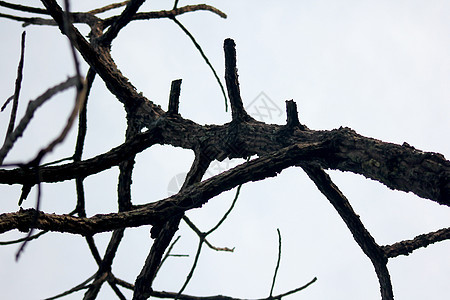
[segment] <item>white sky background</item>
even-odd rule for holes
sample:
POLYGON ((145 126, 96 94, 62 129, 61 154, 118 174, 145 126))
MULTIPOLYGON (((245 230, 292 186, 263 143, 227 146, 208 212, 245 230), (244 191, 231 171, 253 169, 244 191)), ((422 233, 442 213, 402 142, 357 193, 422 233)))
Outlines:
MULTIPOLYGON (((439 152, 449 158, 450 98, 450 1, 338 1, 207 1, 229 15, 226 21, 208 12, 188 13, 179 18, 201 45, 222 79, 223 75, 223 39, 230 37, 236 40, 242 98, 247 106, 263 91, 284 113, 263 121, 281 124, 285 123, 284 100, 293 99, 297 102, 300 121, 312 129, 330 129, 347 126, 366 136, 400 144, 407 142, 420 150, 439 152)), ((290 168, 275 178, 244 186, 235 209, 222 227, 209 240, 216 246, 236 247, 234 253, 218 253, 204 247, 199 265, 186 293, 196 295, 222 294, 242 298, 268 297, 278 249, 276 228, 280 228, 282 236, 282 259, 274 295, 303 285, 317 275, 318 281, 307 289, 287 299, 380 299, 378 281, 372 267, 333 208, 301 170, 290 168)), ((145 96, 166 108, 171 80, 183 78, 180 109, 183 116, 201 124, 222 124, 231 120, 230 113, 224 112, 224 100, 212 74, 186 35, 170 20, 136 21, 124 30, 113 44, 113 56, 120 69, 145 96)), ((82 237, 52 232, 29 244, 18 263, 13 259, 18 245, 0 247, 0 287, 2 299, 39 299, 53 295, 75 286, 96 271, 96 266, 82 237)), ((381 184, 350 173, 330 171, 332 178, 348 198, 368 229, 380 244, 387 244, 449 226, 450 209, 411 194, 390 190, 381 184)), ((450 242, 446 241, 416 251, 409 256, 392 259, 389 264, 396 299, 447 299, 450 292, 450 242)), ((22 113, 27 102, 74 73, 67 41, 55 27, 29 26, 27 30, 25 63, 20 105, 22 113)), ((189 151, 169 147, 155 146, 138 155, 133 181, 133 202, 143 203, 166 198, 169 180, 189 169, 193 156, 189 151)), ((92 157, 120 144, 124 138, 125 122, 123 108, 97 78, 89 101, 88 114, 89 124, 84 158, 92 157)), ((73 103, 73 92, 66 92, 50 101, 38 112, 29 129, 7 158, 7 162, 24 161, 32 157, 62 129, 73 103)), ((133 283, 140 271, 151 244, 148 227, 127 230, 113 267, 114 275, 133 283)), ((13 93, 19 54, 21 24, 0 18, 1 48, 0 103, 13 93)), ((180 254, 190 254, 190 258, 173 258, 167 261, 155 283, 155 289, 178 291, 189 269, 198 241, 183 223, 178 232, 183 236, 173 251, 180 254)), ((114 168, 85 180, 88 215, 116 211, 116 190, 118 169, 114 168)), ((67 213, 75 207, 75 183, 65 182, 57 185, 44 184, 42 206, 45 212, 67 213)), ((234 190, 213 199, 200 210, 189 212, 188 216, 203 230, 208 230, 226 210, 234 195, 234 190)), ((0 186, 1 212, 16 212, 21 186, 0 186)), ((48 161, 71 155, 76 136, 74 129, 66 142, 48 157, 48 161)), ((148 1, 140 11, 170 9, 174 3, 167 1, 148 1)), ((92 1, 73 1, 73 10, 92 10, 92 1)), ((101 254, 111 234, 96 235, 101 254)), ((99 299, 111 299, 113 293, 107 284, 103 286, 99 299)), ((0 126, 6 131, 10 107, 0 117, 0 126)), ((34 207, 35 194, 34 190, 22 207, 34 207)), ((7 240, 23 236, 17 232, 9 232, 1 238, 7 240)), ((83 293, 77 293, 64 299, 81 299, 83 293)), ((23 1, 28 5, 40 6, 38 1, 23 1)), ((181 1, 179 6, 203 2, 181 1)), ((12 12, 1 7, 3 14, 12 12)))

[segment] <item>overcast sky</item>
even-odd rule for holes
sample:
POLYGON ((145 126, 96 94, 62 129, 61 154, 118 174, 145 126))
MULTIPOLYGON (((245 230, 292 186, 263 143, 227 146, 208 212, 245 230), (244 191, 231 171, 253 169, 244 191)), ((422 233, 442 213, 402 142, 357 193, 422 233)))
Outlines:
MULTIPOLYGON (((449 130, 450 126, 450 1, 367 1, 363 0, 273 1, 222 1, 207 2, 228 14, 226 20, 208 12, 189 13, 178 18, 197 39, 222 79, 224 73, 223 40, 230 37, 236 41, 241 92, 245 106, 254 117, 265 122, 281 124, 285 122, 285 100, 294 99, 298 107, 300 121, 310 128, 327 130, 347 126, 363 135, 398 144, 406 142, 420 150, 438 152, 450 158, 449 130)), ((316 276, 319 280, 307 289, 287 299, 380 299, 378 281, 370 262, 357 245, 342 220, 300 168, 289 168, 275 178, 243 186, 235 209, 224 224, 209 240, 216 246, 235 248, 235 253, 221 253, 205 248, 191 283, 185 292, 194 295, 226 295, 241 298, 268 297, 278 250, 277 227, 282 234, 282 259, 274 295, 301 286, 316 276)), ((211 72, 187 36, 170 20, 135 21, 121 32, 113 44, 113 57, 124 75, 148 98, 166 108, 171 80, 183 78, 180 108, 182 116, 202 124, 222 124, 231 120, 230 112, 226 112, 220 89, 211 72)), ((0 287, 3 299, 40 299, 51 296, 77 285, 96 271, 96 265, 83 239, 79 236, 51 233, 29 244, 18 263, 14 259, 17 245, 0 247, 0 287)), ((381 184, 351 173, 328 171, 331 177, 348 198, 366 226, 379 244, 388 244, 449 226, 450 209, 408 193, 393 191, 381 184)), ((67 41, 55 27, 28 26, 27 31, 24 76, 20 101, 20 113, 24 111, 27 102, 74 73, 67 41)), ((450 292, 450 242, 446 241, 414 252, 411 256, 392 259, 389 264, 396 299, 447 299, 450 292)), ((190 151, 169 147, 155 146, 138 155, 133 181, 133 203, 145 203, 165 198, 178 186, 175 179, 189 170, 193 157, 190 151)), ((97 78, 89 101, 88 114, 89 125, 84 157, 88 158, 107 151, 123 142, 126 123, 123 108, 97 78)), ((57 135, 65 123, 73 102, 73 91, 68 91, 54 98, 39 111, 28 130, 7 158, 7 162, 27 161, 57 135)), ((0 18, 0 61, 0 103, 13 94, 20 46, 21 24, 0 18)), ((127 230, 113 267, 114 275, 133 283, 140 271, 151 245, 148 227, 127 230)), ((174 250, 177 254, 189 254, 190 258, 170 258, 163 267, 153 287, 157 290, 178 291, 191 265, 198 241, 186 225, 182 223, 179 233, 182 237, 174 250)), ((87 211, 89 215, 116 211, 117 167, 86 179, 87 211)), ((55 185, 43 184, 42 211, 66 214, 75 208, 75 182, 65 182, 55 185)), ((229 206, 234 196, 234 190, 210 200, 204 208, 189 212, 188 216, 205 232, 214 225, 229 206)), ((1 186, 2 213, 16 211, 21 186, 1 186)), ((73 130, 64 145, 56 149, 48 161, 72 155, 76 134, 73 130)), ((170 9, 173 4, 168 1, 148 1, 140 11, 170 9)), ((223 169, 235 166, 242 161, 214 163, 208 174, 215 175, 223 169)), ((73 10, 92 10, 92 1, 84 0, 73 3, 73 10)), ((101 254, 110 238, 110 233, 96 235, 101 254)), ((1 132, 6 131, 9 114, 9 108, 0 115, 1 132)), ((112 290, 105 284, 98 299, 111 299, 112 290)), ((22 207, 34 207, 36 194, 34 190, 22 207)), ((9 232, 0 239, 7 240, 24 236, 16 232, 9 232)), ((180 1, 179 6, 203 2, 180 1)), ((65 299, 81 299, 81 292, 65 299)), ((23 4, 40 6, 39 1, 30 1, 23 4)), ((11 10, 0 8, 0 12, 12 14, 11 10)), ((79 26, 86 35, 87 27, 79 26)))

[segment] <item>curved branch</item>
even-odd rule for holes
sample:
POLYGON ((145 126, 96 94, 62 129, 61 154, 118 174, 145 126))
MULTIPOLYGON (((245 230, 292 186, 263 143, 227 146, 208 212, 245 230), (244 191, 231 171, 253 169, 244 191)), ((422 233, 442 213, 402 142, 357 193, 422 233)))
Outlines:
POLYGON ((347 199, 338 188, 331 180, 329 176, 319 167, 311 165, 302 166, 302 168, 335 208, 351 232, 355 240, 367 257, 371 260, 379 280, 382 300, 392 300, 394 296, 389 272, 387 268, 387 264, 388 260, 382 248, 376 243, 374 239, 364 226, 359 217, 354 211, 347 199))
POLYGON ((33 209, 21 210, 15 213, 0 214, 0 233, 15 229, 27 231, 32 224, 34 228, 46 230, 72 233, 84 235, 89 235, 121 228, 134 227, 145 225, 159 225, 173 217, 193 208, 200 207, 211 198, 246 182, 261 180, 265 178, 275 176, 284 169, 301 161, 307 161, 317 153, 324 151, 321 144, 304 144, 291 146, 263 157, 242 164, 230 170, 188 187, 171 197, 152 203, 140 206, 131 211, 96 215, 90 218, 80 218, 64 215, 48 214, 41 212, 37 212, 33 209), (33 224, 33 219, 37 214, 37 221, 33 224))
MULTIPOLYGON (((288 134, 281 125, 254 123, 240 124, 236 139, 232 140, 234 124, 226 124, 222 126, 201 126, 191 121, 179 117, 165 119, 153 124, 153 129, 148 133, 141 133, 132 140, 120 146, 101 156, 75 164, 41 168, 42 182, 53 182, 71 179, 78 175, 83 174, 87 176, 101 171, 119 163, 122 155, 126 155, 126 151, 136 153, 155 143, 167 144, 188 149, 194 149, 200 140, 209 150, 208 154, 212 160, 228 157, 247 157, 254 154, 263 155, 279 150, 284 146, 294 145, 320 144, 323 151, 310 153, 309 161, 318 161, 322 168, 353 172, 378 181, 393 189, 412 192, 421 197, 432 200, 444 205, 450 206, 450 163, 440 154, 420 151, 409 147, 384 142, 362 136, 350 129, 344 128, 328 131, 305 131, 297 129, 288 134)), ((0 183, 15 184, 21 184, 33 182, 33 176, 27 172, 19 169, 13 170, 0 170, 0 183)))
POLYGON ((9 3, 4 1, 0 1, 0 6, 16 10, 26 12, 39 14, 43 14, 47 15, 49 14, 46 9, 34 7, 26 6, 17 4, 9 3))
MULTIPOLYGON (((140 93, 138 93, 136 89, 129 81, 126 77, 121 74, 114 62, 109 52, 109 48, 100 47, 94 48, 72 24, 68 29, 73 33, 70 37, 73 44, 83 57, 85 61, 89 64, 104 81, 110 92, 116 96, 119 101, 123 103, 128 111, 140 110, 147 120, 154 120, 163 114, 163 110, 154 104, 140 93)), ((60 6, 53 0, 42 0, 47 9, 58 25, 62 33, 66 35, 64 19, 64 14, 60 6)))
MULTIPOLYGON (((183 14, 188 12, 201 11, 209 11, 214 13, 218 15, 223 18, 227 18, 227 15, 218 9, 212 6, 204 4, 200 4, 196 5, 188 5, 170 10, 166 10, 150 12, 144 12, 136 13, 132 18, 132 20, 143 20, 165 18, 172 18, 183 14)), ((104 25, 108 26, 116 20, 119 16, 114 16, 106 19, 104 25)))

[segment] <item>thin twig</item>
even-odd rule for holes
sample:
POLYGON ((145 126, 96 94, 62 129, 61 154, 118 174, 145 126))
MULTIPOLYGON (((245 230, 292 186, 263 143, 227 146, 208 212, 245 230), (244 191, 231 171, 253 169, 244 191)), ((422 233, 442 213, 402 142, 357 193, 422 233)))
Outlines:
POLYGON ((314 277, 311 281, 304 285, 300 287, 287 292, 273 297, 275 299, 280 299, 284 297, 298 292, 302 290, 303 290, 308 287, 312 284, 317 281, 317 277, 314 277))
MULTIPOLYGON (((82 87, 80 91, 77 87, 77 94, 75 99, 75 103, 71 113, 68 118, 65 126, 59 135, 46 147, 40 150, 36 157, 27 164, 31 165, 35 165, 38 161, 39 163, 46 154, 51 152, 56 146, 64 141, 74 122, 79 111, 83 104, 85 98, 86 88, 86 84, 82 83, 82 87)), ((75 84, 78 85, 81 79, 77 78, 75 84)))
POLYGON ((12 9, 20 11, 34 13, 39 14, 43 14, 47 15, 49 14, 46 9, 39 8, 21 5, 9 3, 4 1, 0 1, 0 6, 6 7, 12 9))
POLYGON ((21 50, 20 59, 18 67, 16 80, 15 83, 15 91, 13 95, 7 99, 3 106, 1 107, 1 111, 3 111, 7 106, 11 100, 15 100, 13 102, 13 108, 11 112, 11 117, 6 136, 11 133, 13 129, 18 105, 18 100, 20 92, 22 79, 23 77, 24 54, 25 46, 25 38, 26 34, 25 30, 22 34, 21 41, 21 50))
POLYGON ((214 68, 210 62, 208 58, 192 34, 188 31, 186 27, 181 23, 173 16, 171 18, 183 31, 191 40, 201 55, 204 60, 211 70, 216 80, 220 87, 225 103, 225 111, 228 111, 228 102, 225 90, 223 85, 214 68))
POLYGON ((23 242, 27 240, 31 240, 36 239, 43 235, 44 234, 48 233, 50 231, 42 231, 34 235, 27 237, 29 236, 15 240, 7 241, 0 241, 0 245, 9 245, 18 243, 23 242))
POLYGON ((194 272, 197 266, 197 265, 200 255, 204 239, 200 239, 199 242, 196 254, 191 268, 190 271, 187 276, 183 285, 180 289, 177 295, 174 299, 175 300, 179 299, 178 298, 182 293, 185 289, 192 278, 194 272))
POLYGON ((97 14, 105 12, 109 10, 110 10, 121 7, 128 4, 129 0, 125 0, 127 1, 124 1, 117 3, 110 4, 103 7, 91 10, 86 13, 94 14, 97 14))
MULTIPOLYGON (((206 235, 208 235, 216 230, 226 219, 233 209, 238 199, 240 193, 241 187, 242 189, 242 184, 240 184, 237 188, 234 198, 230 207, 217 224, 207 232, 206 231, 206 235)), ((247 159, 247 163, 249 160, 250 159, 247 159)))
MULTIPOLYGON (((183 218, 183 219, 186 223, 198 236, 201 239, 207 244, 207 246, 214 250, 219 251, 234 252, 234 248, 231 249, 227 247, 217 247, 212 245, 206 238, 206 236, 210 233, 201 232, 198 228, 188 217, 184 215, 183 218)), ((212 232, 211 229, 210 232, 212 232)))
POLYGON ((68 295, 81 290, 84 289, 88 288, 87 284, 94 279, 95 275, 95 274, 76 286, 64 292, 49 298, 43 299, 46 300, 52 300, 56 299, 61 298, 68 295))
POLYGON ((279 229, 277 227, 278 241, 278 257, 276 267, 274 273, 272 284, 269 296, 269 298, 272 297, 277 275, 280 264, 281 258, 281 248, 282 250, 281 243, 281 234, 279 229))
POLYGON ((112 41, 116 38, 121 29, 125 27, 132 19, 140 7, 146 0, 130 0, 122 13, 110 27, 108 30, 101 38, 103 45, 110 45, 112 41))
POLYGON ((166 253, 162 259, 160 264, 159 265, 157 269, 156 274, 160 271, 159 270, 169 256, 174 256, 176 255, 171 255, 171 252, 173 248, 180 238, 182 236, 178 236, 170 245, 167 250, 166 253))
POLYGON ((29 102, 25 114, 13 132, 9 135, 4 144, 0 150, 0 164, 2 163, 5 157, 8 153, 16 141, 23 133, 30 121, 34 115, 35 111, 43 104, 57 93, 62 91, 76 84, 78 80, 74 77, 69 77, 66 81, 48 89, 46 92, 34 100, 29 102))
POLYGON ((11 15, 0 13, 0 18, 3 18, 12 20, 20 22, 24 22, 22 26, 25 27, 31 24, 36 25, 53 25, 53 26, 57 25, 55 21, 54 20, 46 19, 35 17, 23 17, 12 15, 11 15))
POLYGON ((75 149, 73 156, 73 161, 81 161, 82 154, 84 146, 86 136, 87 132, 87 107, 88 99, 93 82, 96 74, 93 68, 89 68, 86 78, 86 86, 87 90, 84 96, 85 96, 82 107, 79 113, 78 126, 78 131, 75 149))
POLYGON ((72 161, 73 159, 73 157, 67 157, 63 158, 53 161, 45 163, 40 165, 40 168, 46 167, 54 165, 57 165, 63 162, 68 161, 72 161))
MULTIPOLYGON (((146 12, 138 12, 133 16, 132 21, 139 20, 144 20, 166 18, 171 18, 187 13, 197 11, 208 11, 218 15, 223 18, 227 18, 227 15, 218 9, 212 6, 204 4, 198 4, 196 5, 188 5, 174 9, 170 10, 166 10, 146 12)), ((104 20, 104 25, 108 26, 117 20, 118 16, 114 16, 104 20)))
MULTIPOLYGON (((15 124, 16 116, 18 107, 18 103, 23 75, 24 57, 26 32, 24 31, 21 38, 21 48, 20 59, 17 71, 17 75, 15 83, 15 89, 13 97, 8 99, 13 100, 13 106, 11 111, 9 124, 7 130, 5 137, 5 144, 9 135, 13 132, 15 124)), ((10 101, 6 101, 4 105, 2 106, 1 111, 5 109, 9 102, 10 101)))
POLYGON ((74 42, 75 38, 75 33, 73 29, 72 19, 70 11, 70 2, 69 0, 65 0, 65 8, 64 21, 66 36, 67 36, 69 40, 72 57, 74 64, 76 75, 77 80, 78 78, 77 87, 77 93, 80 93, 83 89, 83 83, 81 75, 79 62, 77 54, 75 50, 74 42))

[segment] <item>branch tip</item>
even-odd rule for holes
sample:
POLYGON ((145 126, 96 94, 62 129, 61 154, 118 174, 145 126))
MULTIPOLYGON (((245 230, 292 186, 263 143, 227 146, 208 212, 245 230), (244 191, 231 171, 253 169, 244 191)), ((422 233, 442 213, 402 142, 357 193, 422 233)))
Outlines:
POLYGON ((304 125, 303 125, 299 122, 296 102, 293 100, 286 100, 286 102, 287 124, 285 125, 289 128, 299 127, 302 131, 303 130, 309 129, 304 125))
POLYGON ((173 115, 178 114, 179 108, 179 98, 180 96, 182 79, 172 80, 169 99, 168 112, 169 115, 173 115))
POLYGON ((241 98, 238 77, 237 69, 236 50, 236 45, 233 39, 227 38, 224 42, 225 66, 225 79, 232 112, 232 116, 233 120, 243 121, 247 121, 254 120, 246 112, 241 98))

